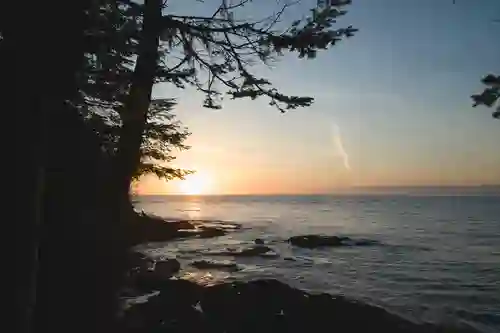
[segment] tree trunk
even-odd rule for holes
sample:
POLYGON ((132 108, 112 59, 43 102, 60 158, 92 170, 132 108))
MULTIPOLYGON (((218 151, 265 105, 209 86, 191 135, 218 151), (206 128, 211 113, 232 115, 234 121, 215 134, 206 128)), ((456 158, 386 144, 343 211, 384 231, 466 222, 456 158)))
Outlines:
POLYGON ((118 197, 129 203, 128 197, 133 175, 140 161, 140 148, 147 119, 147 114, 151 100, 151 93, 154 82, 158 56, 159 39, 159 35, 161 27, 161 18, 162 0, 145 0, 144 21, 139 48, 137 61, 132 80, 130 91, 121 114, 122 124, 117 152, 115 157, 113 169, 114 187, 118 197))
POLYGON ((11 2, 2 12, 16 15, 14 19, 2 20, 2 31, 3 37, 0 60, 2 87, 6 87, 2 94, 2 105, 10 109, 10 115, 15 115, 16 119, 8 124, 15 126, 14 132, 17 137, 12 141, 18 144, 16 159, 19 163, 18 171, 22 176, 18 181, 16 194, 20 194, 16 221, 15 260, 14 266, 16 279, 15 324, 14 332, 32 332, 36 330, 35 318, 38 304, 38 280, 40 268, 39 253, 41 241, 40 236, 46 224, 44 217, 46 192, 47 129, 56 109, 76 92, 75 72, 81 68, 83 56, 83 33, 86 23, 84 13, 91 1, 81 0, 71 2, 56 0, 49 2, 11 2), (44 50, 38 53, 34 57, 35 50, 44 50), (41 39, 35 37, 44 35, 41 39), (30 86, 25 85, 29 80, 30 86))

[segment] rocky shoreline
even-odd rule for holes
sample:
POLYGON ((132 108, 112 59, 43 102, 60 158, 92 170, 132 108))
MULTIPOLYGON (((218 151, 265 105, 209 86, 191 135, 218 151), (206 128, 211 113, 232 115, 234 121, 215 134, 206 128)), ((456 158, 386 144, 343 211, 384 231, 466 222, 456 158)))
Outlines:
MULTIPOLYGON (((308 293, 291 287, 275 279, 267 279, 244 282, 224 283, 212 286, 202 286, 189 281, 167 277, 165 268, 170 267, 172 276, 178 269, 178 263, 173 259, 160 264, 162 273, 154 279, 150 279, 148 284, 143 283, 149 278, 139 279, 140 283, 135 286, 142 293, 154 294, 145 302, 134 304, 124 311, 121 322, 121 330, 128 333, 157 332, 303 332, 307 330, 349 332, 421 333, 472 332, 463 330, 440 327, 428 324, 416 324, 391 313, 381 308, 361 303, 341 296, 308 293), (165 279, 158 278, 161 274, 165 279)), ((144 268, 151 263, 145 258, 144 268)))
MULTIPOLYGON (((312 294, 291 287, 275 279, 267 279, 244 282, 223 283, 210 286, 206 286, 174 277, 182 267, 176 259, 157 261, 137 252, 130 253, 128 280, 125 295, 131 296, 150 295, 145 302, 133 303, 124 310, 121 319, 121 331, 130 333, 167 331, 172 332, 303 332, 307 330, 349 332, 422 333, 476 332, 468 329, 447 328, 429 324, 417 324, 389 312, 382 308, 358 302, 345 297, 326 294, 312 294)), ((151 220, 145 224, 143 236, 152 242, 149 232, 160 231, 153 238, 162 241, 191 237, 215 237, 229 232, 223 228, 214 226, 207 227, 195 221, 164 222, 157 218, 147 217, 151 220), (154 226, 159 222, 163 224, 154 226)), ((374 242, 367 240, 358 241, 345 237, 318 235, 307 235, 289 238, 288 242, 295 246, 310 248, 329 246, 360 246, 373 245, 374 242)), ((189 265, 197 269, 237 270, 238 266, 231 262, 198 260, 189 265)), ((257 239, 254 246, 238 251, 228 250, 225 255, 259 256, 272 249, 263 244, 262 240, 257 239)), ((234 225, 234 230, 238 230, 241 226, 234 225)))

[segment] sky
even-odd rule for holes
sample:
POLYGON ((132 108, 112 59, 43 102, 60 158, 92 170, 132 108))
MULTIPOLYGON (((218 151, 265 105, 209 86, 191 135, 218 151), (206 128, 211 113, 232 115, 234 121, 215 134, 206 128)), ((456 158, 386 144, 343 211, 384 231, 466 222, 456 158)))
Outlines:
MULTIPOLYGON (((500 184, 500 121, 491 118, 492 110, 482 107, 472 108, 469 95, 482 91, 480 80, 487 73, 500 73, 500 21, 500 0, 435 0, 354 0, 346 15, 339 20, 338 27, 353 26, 359 30, 354 36, 321 53, 313 60, 298 59, 293 53, 279 58, 270 68, 255 66, 255 72, 266 76, 283 93, 311 96, 316 100, 311 107, 293 110, 283 114, 268 105, 266 100, 250 100, 224 101, 222 111, 202 108, 203 95, 191 90, 178 90, 166 85, 156 85, 153 94, 158 97, 176 97, 179 103, 175 110, 176 115, 192 133, 187 142, 193 148, 176 154, 175 166, 197 170, 196 174, 183 181, 166 182, 151 176, 144 177, 136 188, 141 194, 270 194, 329 193, 350 187, 405 186, 458 186, 500 184)), ((206 14, 208 9, 212 10, 219 0, 206 0, 203 4, 194 0, 170 0, 168 10, 177 13, 206 14)), ((276 8, 274 1, 254 0, 242 15, 258 19, 276 8)), ((309 0, 291 8, 283 17, 283 25, 305 15, 317 2, 309 0)))

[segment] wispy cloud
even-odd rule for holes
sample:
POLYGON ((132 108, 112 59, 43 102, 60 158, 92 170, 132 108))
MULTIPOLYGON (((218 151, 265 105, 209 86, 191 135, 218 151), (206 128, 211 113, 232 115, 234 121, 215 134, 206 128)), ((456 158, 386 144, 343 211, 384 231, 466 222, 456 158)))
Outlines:
POLYGON ((333 126, 333 140, 336 152, 341 158, 343 161, 344 166, 347 170, 351 170, 348 153, 346 151, 343 145, 339 126, 338 125, 334 123, 333 126))

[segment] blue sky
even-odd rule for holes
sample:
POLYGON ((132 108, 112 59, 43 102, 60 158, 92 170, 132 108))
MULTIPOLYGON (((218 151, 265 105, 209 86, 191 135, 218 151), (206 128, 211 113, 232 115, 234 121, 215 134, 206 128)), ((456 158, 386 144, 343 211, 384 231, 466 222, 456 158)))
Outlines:
MULTIPOLYGON (((314 106, 282 114, 267 105, 267 101, 226 101, 221 111, 201 108, 203 96, 191 90, 179 91, 164 85, 157 86, 154 93, 158 96, 179 98, 178 116, 193 133, 188 142, 193 148, 189 151, 178 154, 177 165, 197 169, 210 180, 210 193, 292 193, 329 192, 344 186, 445 185, 500 184, 500 122, 492 119, 490 109, 471 107, 470 95, 481 90, 480 78, 488 73, 500 73, 500 24, 493 21, 500 18, 500 1, 494 0, 436 0, 354 0, 347 13, 338 23, 339 27, 351 25, 359 29, 355 36, 318 55, 316 60, 301 60, 292 54, 279 58, 272 68, 256 67, 257 72, 266 76, 284 93, 315 96, 314 106), (345 167, 344 155, 339 150, 339 140, 349 159, 349 169, 345 167)), ((218 1, 206 1, 203 5, 194 1, 170 1, 170 11, 202 14, 213 8, 218 1)), ((241 15, 251 17, 261 17, 275 7, 273 1, 255 0, 241 15)), ((283 25, 306 14, 317 1, 304 1, 285 14, 283 25)), ((143 181, 145 191, 160 192, 175 192, 176 183, 168 184, 149 178, 143 181)))

